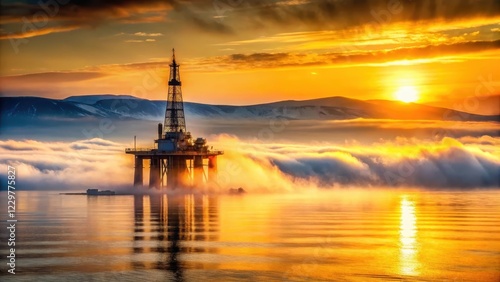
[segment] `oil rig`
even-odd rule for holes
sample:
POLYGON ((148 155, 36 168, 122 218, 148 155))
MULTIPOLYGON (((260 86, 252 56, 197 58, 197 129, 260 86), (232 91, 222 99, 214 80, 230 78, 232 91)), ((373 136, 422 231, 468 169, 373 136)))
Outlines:
POLYGON ((149 184, 149 188, 164 188, 171 189, 201 186, 215 181, 217 174, 217 156, 222 155, 223 151, 209 149, 206 139, 201 137, 193 140, 191 133, 187 131, 186 126, 179 68, 175 58, 175 50, 172 48, 172 62, 170 65, 170 75, 168 83, 168 93, 164 124, 158 123, 158 139, 155 140, 155 148, 126 148, 125 153, 135 155, 134 182, 134 186, 143 186, 143 164, 145 159, 150 161, 149 184))

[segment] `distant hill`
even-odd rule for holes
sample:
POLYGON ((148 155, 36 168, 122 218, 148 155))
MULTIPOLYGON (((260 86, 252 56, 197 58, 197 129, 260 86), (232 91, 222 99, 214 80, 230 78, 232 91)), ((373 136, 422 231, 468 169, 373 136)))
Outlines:
MULTIPOLYGON (((500 116, 487 116, 467 113, 433 106, 384 100, 376 100, 364 101, 342 97, 331 97, 325 98, 299 101, 291 100, 264 104, 241 106, 215 105, 185 102, 186 115, 193 117, 219 119, 266 119, 279 117, 300 120, 340 120, 360 118, 370 119, 437 120, 484 121, 500 121, 500 116)), ((1 119, 59 119, 68 118, 72 119, 87 118, 127 118, 143 120, 162 120, 166 105, 165 101, 146 100, 126 95, 88 95, 84 96, 74 96, 61 100, 36 97, 0 97, 1 119)))
POLYGON ((27 119, 54 118, 54 119, 61 118, 77 118, 99 116, 113 116, 108 112, 99 113, 96 109, 85 104, 82 106, 73 103, 60 100, 51 99, 36 97, 0 97, 0 107, 2 119, 10 118, 14 119, 21 118, 27 119))
POLYGON ((106 94, 102 94, 100 95, 91 95, 75 96, 71 96, 64 99, 62 100, 64 101, 75 102, 87 104, 93 104, 97 102, 102 100, 115 99, 139 99, 135 97, 130 95, 120 95, 106 94))
POLYGON ((426 105, 437 107, 442 107, 445 105, 452 105, 452 109, 460 111, 464 111, 476 114, 500 115, 500 94, 496 95, 482 96, 473 96, 466 99, 455 99, 439 102, 426 103, 426 105))

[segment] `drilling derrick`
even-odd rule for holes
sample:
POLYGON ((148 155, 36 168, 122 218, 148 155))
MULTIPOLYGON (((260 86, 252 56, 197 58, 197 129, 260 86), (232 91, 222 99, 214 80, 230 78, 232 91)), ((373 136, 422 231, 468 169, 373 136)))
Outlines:
POLYGON ((165 114, 164 124, 158 124, 158 139, 155 140, 155 148, 142 149, 132 148, 126 148, 125 153, 135 155, 134 186, 143 186, 143 160, 146 159, 150 161, 149 182, 149 188, 160 188, 165 187, 170 189, 190 187, 204 187, 214 181, 217 173, 217 156, 224 152, 210 149, 205 139, 200 137, 193 141, 191 133, 186 130, 186 126, 179 68, 175 56, 175 52, 173 49, 172 60, 170 67, 170 75, 168 83, 168 90, 167 103, 165 114))
POLYGON ((170 65, 170 78, 168 84, 168 94, 166 112, 165 110, 164 130, 165 134, 169 134, 174 137, 178 133, 182 132, 186 132, 186 127, 184 111, 180 77, 179 66, 176 62, 175 57, 175 50, 172 50, 173 53, 172 58, 172 62, 170 65))

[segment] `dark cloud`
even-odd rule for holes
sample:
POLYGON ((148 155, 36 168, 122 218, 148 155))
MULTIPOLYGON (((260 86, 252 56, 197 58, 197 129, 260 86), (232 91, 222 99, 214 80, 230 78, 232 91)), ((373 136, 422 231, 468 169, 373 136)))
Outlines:
POLYGON ((253 54, 248 55, 242 54, 234 54, 230 55, 231 60, 236 61, 255 62, 268 61, 272 61, 285 59, 289 57, 289 54, 285 53, 273 53, 275 54, 267 53, 255 53, 253 54))
MULTIPOLYGON (((223 22, 216 20, 212 17, 208 16, 203 16, 203 14, 199 12, 194 12, 190 6, 182 5, 177 5, 176 9, 181 15, 182 19, 187 19, 189 23, 190 23, 196 28, 203 31, 219 34, 223 34, 227 35, 230 34, 234 34, 234 29, 229 25, 223 23, 223 22)), ((208 11, 212 11, 213 7, 206 7, 202 9, 208 9, 208 11)), ((202 0, 198 2, 203 2, 202 0)))
POLYGON ((500 49, 500 40, 496 41, 475 41, 451 44, 431 45, 423 47, 418 47, 398 48, 390 50, 376 51, 354 49, 355 53, 350 53, 348 49, 337 52, 330 52, 314 55, 310 55, 303 53, 264 53, 242 54, 239 53, 226 56, 211 58, 196 63, 198 67, 205 65, 213 67, 219 65, 225 68, 233 69, 254 68, 272 68, 279 67, 300 66, 346 64, 382 63, 400 60, 405 60, 435 58, 445 56, 500 49))
POLYGON ((11 39, 25 38, 59 32, 63 32, 81 28, 89 28, 109 22, 132 23, 151 23, 167 21, 168 12, 174 10, 179 14, 181 19, 185 19, 197 28, 217 33, 231 33, 232 29, 228 26, 214 20, 210 17, 205 17, 193 11, 197 7, 202 7, 212 1, 205 1, 158 0, 144 1, 123 0, 101 1, 71 0, 67 1, 48 0, 37 2, 30 1, 11 3, 1 3, 0 24, 20 24, 22 27, 21 31, 9 32, 4 32, 0 35, 0 39, 11 39))
POLYGON ((46 81, 55 82, 66 82, 88 80, 102 77, 106 74, 99 72, 93 72, 78 71, 74 72, 51 72, 39 73, 20 75, 0 77, 0 81, 4 83, 8 82, 13 83, 20 82, 27 83, 48 82, 46 81))
POLYGON ((92 139, 81 141, 81 143, 85 144, 102 146, 105 147, 116 146, 120 144, 114 142, 102 139, 95 138, 93 139, 92 139))
POLYGON ((450 44, 430 45, 424 47, 404 48, 394 49, 389 51, 371 52, 363 54, 348 55, 331 53, 326 55, 331 57, 330 62, 341 62, 347 60, 353 62, 385 62, 394 60, 411 59, 430 58, 456 54, 477 52, 482 51, 500 49, 500 40, 495 41, 475 41, 450 44))
POLYGON ((315 0, 308 1, 258 0, 198 0, 194 1, 168 0, 135 1, 131 0, 93 1, 78 0, 58 1, 65 4, 54 5, 56 0, 39 1, 50 5, 41 5, 36 1, 28 1, 11 3, 2 1, 0 16, 0 23, 23 23, 22 17, 34 22, 45 20, 43 14, 47 15, 49 22, 57 22, 56 26, 49 25, 41 27, 37 26, 38 29, 52 28, 55 32, 60 31, 63 26, 91 27, 106 22, 115 21, 124 23, 157 22, 167 21, 167 12, 173 11, 179 16, 175 19, 184 20, 197 28, 207 32, 223 34, 234 34, 239 27, 262 28, 271 25, 285 26, 296 25, 308 28, 321 29, 340 29, 368 24, 386 24, 407 21, 457 20, 466 18, 485 17, 497 17, 500 12, 500 0, 457 0, 453 1, 437 0, 315 0))
POLYGON ((68 166, 64 164, 48 163, 41 160, 35 160, 29 163, 35 169, 43 173, 60 172, 67 168, 68 168, 68 166))
MULTIPOLYGON (((297 5, 295 1, 277 1, 271 2, 262 0, 260 1, 245 1, 246 6, 252 7, 251 16, 247 20, 263 24, 270 22, 281 25, 298 24, 304 24, 309 26, 342 28, 372 23, 382 24, 406 21, 453 20, 475 17, 497 17, 500 11, 500 2, 495 0, 480 0, 476 1, 462 0, 451 1, 441 0, 323 0, 304 1, 297 5)), ((240 18, 248 14, 248 9, 235 9, 235 17, 240 18)))
POLYGON ((37 20, 37 13, 42 20, 42 12, 47 17, 54 20, 66 20, 76 22, 82 22, 86 21, 93 22, 106 19, 116 19, 126 21, 141 21, 141 19, 147 20, 148 17, 157 12, 172 8, 176 1, 158 0, 154 0, 141 2, 129 0, 96 1, 74 0, 49 0, 47 1, 30 1, 11 3, 2 3, 2 9, 0 13, 0 19, 2 23, 17 22, 21 21, 23 17, 32 17, 37 20), (107 16, 102 18, 97 16, 107 16))
POLYGON ((90 149, 90 147, 82 145, 75 144, 73 145, 69 148, 76 150, 85 150, 90 149))
POLYGON ((228 30, 238 30, 238 28, 247 27, 260 29, 269 27, 270 25, 283 26, 294 26, 307 29, 333 29, 337 30, 366 25, 374 25, 379 26, 401 22, 450 21, 481 17, 497 17, 500 12, 500 2, 496 0, 479 0, 475 1, 465 0, 448 1, 444 0, 314 0, 306 1, 264 0, 203 0, 199 1, 186 1, 177 3, 176 10, 189 14, 189 17, 205 24, 198 27, 209 32, 221 32, 226 34, 228 30), (215 20, 219 24, 214 27, 205 23, 215 20))
POLYGON ((30 147, 20 147, 14 146, 7 144, 2 144, 0 147, 2 149, 13 151, 34 151, 34 149, 30 147))
POLYGON ((164 1, 156 0, 140 2, 136 1, 118 0, 106 1, 60 0, 49 0, 45 1, 30 1, 10 3, 6 2, 1 4, 0 21, 6 27, 0 36, 0 39, 13 39, 26 38, 54 33, 70 31, 81 28, 91 28, 107 22, 138 23, 161 22, 166 20, 167 12, 171 10, 175 4, 174 1, 164 1))

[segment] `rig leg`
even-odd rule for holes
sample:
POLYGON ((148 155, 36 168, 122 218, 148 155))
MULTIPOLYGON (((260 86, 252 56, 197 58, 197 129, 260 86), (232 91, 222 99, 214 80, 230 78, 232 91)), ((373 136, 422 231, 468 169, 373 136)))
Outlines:
POLYGON ((193 186, 198 187, 202 185, 203 183, 203 157, 201 156, 195 156, 194 159, 194 173, 193 186))
POLYGON ((134 180, 134 186, 142 186, 143 184, 143 158, 138 156, 135 156, 135 161, 134 180))
POLYGON ((149 187, 152 188, 159 188, 160 184, 160 162, 159 158, 156 157, 152 157, 151 159, 150 166, 150 180, 149 187))
POLYGON ((174 189, 178 188, 179 184, 179 158, 176 156, 170 156, 168 160, 167 179, 167 188, 174 190, 174 189))
POLYGON ((174 189, 187 186, 188 184, 187 180, 188 176, 188 170, 186 162, 187 158, 180 156, 172 156, 168 158, 167 181, 167 187, 170 189, 174 189))

